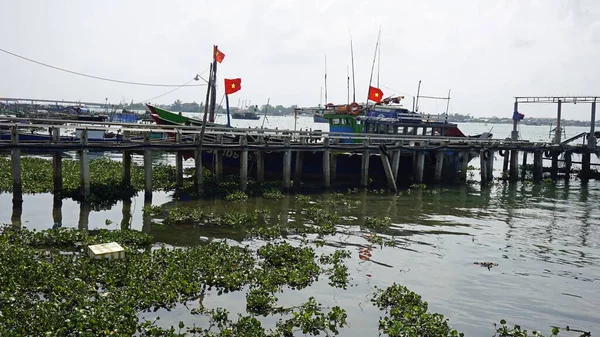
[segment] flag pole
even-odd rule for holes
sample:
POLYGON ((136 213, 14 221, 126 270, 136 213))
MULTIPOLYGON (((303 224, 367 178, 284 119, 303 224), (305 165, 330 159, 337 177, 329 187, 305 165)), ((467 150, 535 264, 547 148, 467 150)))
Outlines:
MULTIPOLYGON (((373 77, 374 68, 377 56, 378 46, 379 48, 379 43, 381 32, 381 26, 378 35, 375 51, 375 54, 373 59, 371 72, 370 74, 369 87, 371 86, 373 77)), ((367 97, 366 105, 368 106, 369 95, 370 89, 369 90, 367 97)))
POLYGON ((231 127, 230 120, 230 114, 229 99, 227 93, 225 96, 226 107, 227 119, 227 126, 228 128, 231 127))
POLYGON ((352 70, 352 76, 353 94, 353 102, 356 102, 356 97, 355 78, 355 70, 354 63, 353 46, 352 37, 350 32, 350 44, 351 52, 352 70))

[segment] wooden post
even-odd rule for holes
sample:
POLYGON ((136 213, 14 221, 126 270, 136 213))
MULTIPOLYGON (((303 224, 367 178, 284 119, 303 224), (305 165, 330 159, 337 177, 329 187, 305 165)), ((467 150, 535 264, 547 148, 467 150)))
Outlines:
POLYGON ((552 159, 551 176, 552 180, 556 180, 558 176, 558 162, 559 152, 555 150, 553 151, 552 152, 552 159))
POLYGON ((196 174, 195 183, 196 191, 198 195, 204 195, 204 173, 202 159, 202 154, 201 139, 199 135, 195 135, 195 141, 196 145, 195 154, 195 170, 196 174))
POLYGON ((324 140, 323 162, 323 176, 324 186, 328 189, 331 185, 331 165, 330 161, 331 157, 330 150, 329 151, 330 140, 327 136, 324 140))
POLYGON ((443 150, 441 151, 437 151, 436 154, 436 163, 434 175, 434 180, 436 183, 440 183, 441 181, 445 154, 443 150))
POLYGON ((494 152, 493 150, 489 150, 489 157, 486 164, 487 173, 487 177, 488 181, 492 181, 493 179, 494 159, 494 152))
MULTIPOLYGON (((62 152, 58 151, 53 154, 53 181, 54 185, 53 192, 53 196, 55 201, 62 200, 62 152)), ((56 127, 52 127, 52 139, 54 143, 58 143, 60 139, 60 128, 56 127)))
POLYGON ((80 156, 80 178, 81 196, 86 200, 90 197, 90 187, 91 181, 89 165, 89 152, 85 148, 88 144, 88 132, 87 128, 81 132, 81 136, 80 141, 81 141, 82 149, 79 154, 80 156))
POLYGON ((561 108, 562 102, 559 98, 557 108, 557 121, 556 125, 554 143, 559 144, 561 143, 561 139, 562 133, 561 134, 562 129, 561 124, 561 108))
POLYGON ((52 217, 53 215, 53 228, 62 227, 62 199, 58 199, 57 201, 56 197, 53 202, 52 217))
POLYGON ((467 180, 467 175, 469 160, 469 152, 467 151, 463 151, 459 154, 461 157, 461 168, 460 181, 462 182, 466 182, 467 180))
POLYGON ((528 154, 525 150, 523 153, 523 157, 521 171, 521 179, 525 179, 527 168, 527 160, 528 154))
POLYGON ((596 146, 595 127, 596 119, 596 100, 594 100, 591 105, 591 119, 590 132, 588 136, 587 143, 588 152, 582 153, 582 178, 588 179, 591 168, 591 153, 596 151, 596 146))
MULTIPOLYGON (((126 186, 131 186, 131 165, 132 161, 131 152, 129 151, 123 151, 123 185, 126 186)), ((127 130, 123 132, 123 143, 127 143, 131 142, 130 133, 131 132, 127 130)))
POLYGON ((533 177, 535 181, 538 181, 542 179, 543 173, 543 160, 542 151, 537 149, 534 153, 534 164, 533 177))
MULTIPOLYGON (((402 152, 401 148, 395 151, 394 150, 394 154, 392 166, 392 170, 394 174, 394 179, 397 184, 398 180, 398 174, 402 152)), ((400 141, 395 143, 396 146, 402 146, 403 141, 400 141)))
MULTIPOLYGON (((183 187, 183 156, 182 152, 178 150, 177 152, 176 150, 176 189, 179 189, 183 187)), ((177 131, 175 135, 175 141, 177 145, 181 144, 182 135, 180 129, 177 129, 177 131)))
MULTIPOLYGON (((223 151, 221 150, 216 150, 215 153, 215 173, 217 181, 222 181, 223 175, 223 151)), ((217 139, 218 143, 222 145, 223 143, 223 136, 221 135, 217 135, 217 139)))
POLYGON ((240 168, 240 188, 244 193, 247 189, 248 177, 248 157, 247 140, 245 136, 240 138, 240 146, 242 147, 240 159, 241 163, 240 168))
POLYGON ((284 153, 283 164, 283 186, 284 190, 289 190, 291 186, 291 171, 292 153, 290 148, 291 142, 291 136, 284 139, 284 145, 286 148, 284 153))
POLYGON ((486 184, 489 182, 488 175, 489 172, 488 167, 488 159, 490 159, 485 157, 486 150, 488 155, 489 155, 489 151, 485 148, 480 150, 480 166, 481 184, 486 184))
POLYGON ((572 166, 572 153, 568 151, 564 153, 565 171, 565 177, 567 180, 570 179, 570 174, 572 166))
POLYGON ((395 193, 397 190, 396 184, 390 161, 389 155, 386 150, 384 153, 383 149, 380 149, 380 157, 382 161, 382 165, 383 165, 387 180, 389 189, 395 193))
POLYGON ((89 217, 91 209, 89 202, 83 201, 80 204, 80 209, 78 225, 78 229, 81 230, 87 231, 89 228, 89 217))
POLYGON ((518 150, 511 150, 510 159, 510 181, 514 181, 518 180, 518 150))
MULTIPOLYGON (((152 150, 148 148, 144 150, 144 168, 145 188, 145 192, 144 196, 146 201, 152 200, 152 150)), ((150 145, 150 132, 146 132, 144 135, 144 140, 146 145, 150 145)))
POLYGON ((300 151, 296 151, 296 157, 294 173, 294 183, 295 187, 299 187, 300 185, 302 174, 304 152, 300 151))
MULTIPOLYGON (((21 153, 21 149, 12 149, 11 154, 11 168, 13 183, 13 198, 12 200, 13 204, 17 204, 22 203, 23 199, 22 194, 22 186, 21 165, 20 161, 21 153)), ((16 125, 11 128, 11 145, 19 145, 19 139, 18 126, 16 125)))
POLYGON ((417 154, 416 170, 415 175, 415 181, 418 183, 423 183, 424 165, 425 159, 425 155, 424 151, 420 150, 419 150, 417 154))
POLYGON ((330 156, 331 174, 331 180, 329 181, 333 182, 337 180, 337 160, 338 158, 336 154, 335 153, 331 153, 330 156))
POLYGON ((503 150, 504 152, 503 170, 503 177, 506 171, 507 173, 509 169, 509 163, 511 154, 509 150, 503 150))
POLYGON ((364 149, 362 154, 361 173, 361 186, 366 187, 368 186, 369 178, 369 159, 370 155, 367 146, 368 148, 368 140, 364 140, 363 145, 364 149))

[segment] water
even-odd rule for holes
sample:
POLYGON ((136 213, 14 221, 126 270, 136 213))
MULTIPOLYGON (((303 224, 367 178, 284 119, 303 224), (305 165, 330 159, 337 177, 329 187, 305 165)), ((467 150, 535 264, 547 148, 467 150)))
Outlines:
MULTIPOLYGON (((340 234, 332 237, 321 251, 330 252, 337 246, 352 250, 352 258, 347 261, 352 278, 352 286, 347 290, 331 289, 324 280, 303 291, 281 293, 280 304, 298 303, 313 295, 325 306, 338 305, 347 310, 350 327, 342 331, 342 336, 376 336, 379 317, 383 315, 370 304, 369 297, 375 287, 386 287, 395 281, 422 295, 430 305, 430 310, 444 314, 455 328, 469 336, 491 336, 494 324, 503 318, 529 329, 551 330, 550 325, 563 326, 599 333, 600 329, 600 230, 600 181, 586 183, 574 179, 553 184, 497 184, 485 189, 477 185, 431 188, 424 191, 416 190, 396 196, 359 193, 347 195, 350 200, 362 201, 358 207, 343 214, 360 219, 365 216, 390 217, 393 225, 382 233, 396 242, 396 246, 373 249, 371 261, 359 260, 358 247, 367 243, 356 220, 345 220, 340 234), (485 261, 499 264, 489 270, 473 263, 485 261)), ((0 213, 0 223, 19 223, 28 228, 46 229, 58 223, 64 227, 95 228, 121 228, 123 220, 133 228, 150 232, 161 242, 177 245, 199 244, 202 237, 213 236, 239 238, 235 233, 216 233, 197 228, 181 226, 174 229, 155 224, 142 216, 143 198, 138 196, 127 203, 120 202, 109 210, 91 210, 70 200, 64 200, 62 208, 53 210, 51 194, 26 195, 22 213, 11 214, 11 195, 0 194, 0 205, 5 211, 0 213)), ((265 207, 270 209, 275 223, 302 220, 296 211, 299 207, 292 196, 276 201, 253 197, 237 207, 242 211, 265 207)), ((220 297, 207 297, 207 306, 224 306, 233 311, 244 312, 244 292, 220 297)), ((463 133, 472 134, 492 130, 496 137, 508 137, 511 125, 460 124, 463 133)), ((171 312, 157 312, 161 317, 161 324, 176 325, 179 320, 201 323, 200 318, 190 315, 187 309, 179 307, 171 312)), ((521 131, 521 138, 535 141, 548 140, 549 126, 524 126, 521 131)), ((222 200, 191 202, 196 206, 219 213, 231 210, 231 205, 222 200)), ((268 117, 272 127, 293 127, 293 117, 268 117)), ((170 193, 154 193, 153 204, 176 205, 170 193)), ((328 130, 326 124, 312 124, 312 118, 300 117, 298 127, 328 130)), ((262 121, 232 120, 234 126, 260 126, 262 121)), ((568 138, 586 129, 573 127, 566 130, 568 138)), ((497 156, 494 175, 500 175, 502 157, 497 156)), ((172 162, 172 156, 164 156, 155 160, 172 162)), ((185 164, 194 165, 192 159, 185 164)), ((478 166, 475 159, 471 164, 478 166)))

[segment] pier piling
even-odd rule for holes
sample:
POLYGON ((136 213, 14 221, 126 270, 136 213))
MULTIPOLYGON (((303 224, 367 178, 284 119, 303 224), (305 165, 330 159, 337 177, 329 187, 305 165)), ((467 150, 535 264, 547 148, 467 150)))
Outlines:
MULTIPOLYGON (((123 163, 123 185, 126 186, 131 186, 131 165, 132 161, 131 152, 129 151, 123 151, 122 159, 123 163)), ((124 131, 123 136, 123 143, 127 143, 131 142, 130 135, 130 131, 124 131)))
POLYGON ((89 150, 85 149, 88 144, 88 132, 87 128, 82 130, 80 138, 81 144, 83 149, 79 151, 80 161, 80 181, 81 195, 86 201, 89 197, 91 192, 90 188, 91 181, 89 163, 89 150))
MULTIPOLYGON (((175 162, 176 170, 176 189, 181 189, 183 186, 183 155, 181 151, 176 151, 176 158, 175 162)), ((175 140, 176 144, 181 144, 182 137, 181 130, 177 128, 177 132, 175 135, 175 140)))
POLYGON ((489 156, 489 150, 485 149, 481 149, 479 158, 480 160, 480 170, 481 184, 486 184, 489 182, 488 175, 489 171, 488 170, 488 165, 489 161, 487 157, 486 156, 486 150, 489 156))
POLYGON ((291 170, 292 156, 292 152, 290 147, 291 141, 290 137, 286 137, 284 141, 284 145, 286 148, 283 158, 283 189, 287 191, 291 186, 291 170))
MULTIPOLYGON (((11 154, 11 168, 13 183, 13 204, 19 204, 23 202, 22 193, 22 187, 21 164, 21 149, 12 149, 11 154)), ((19 139, 18 128, 16 125, 11 128, 11 143, 14 145, 19 145, 19 139)))
POLYGON ((388 188, 393 192, 397 192, 397 188, 393 172, 392 171, 392 166, 390 162, 389 153, 380 148, 380 157, 382 161, 382 164, 384 168, 384 172, 385 172, 388 184, 388 188))
MULTIPOLYGON (((62 200, 62 151, 57 151, 53 153, 53 196, 54 200, 62 200)), ((52 130, 52 141, 55 143, 59 143, 60 139, 60 128, 53 127, 52 130)))
MULTIPOLYGON (((393 152, 395 153, 394 154, 392 166, 392 170, 394 175, 394 179, 397 183, 397 177, 399 169, 402 152, 401 148, 400 148, 393 152)), ((395 143, 396 146, 402 146, 402 142, 400 141, 395 143)))
POLYGON ((534 181, 539 181, 542 179, 543 175, 543 154, 541 150, 536 150, 534 153, 534 161, 533 165, 534 165, 533 173, 533 177, 534 181))
POLYGON ((414 177, 416 182, 418 183, 422 183, 423 181, 424 173, 425 153, 421 150, 416 153, 416 171, 414 177))
POLYGON ((440 183, 441 181, 445 154, 444 151, 437 151, 436 154, 436 162, 434 176, 434 182, 436 183, 440 183))
POLYGON ((331 186, 331 164, 330 162, 331 156, 329 147, 330 143, 330 139, 325 137, 324 141, 323 162, 323 182, 325 187, 328 188, 331 186))
POLYGON ((200 195, 204 194, 204 175, 202 158, 202 154, 201 139, 199 135, 195 135, 194 140, 195 138, 195 143, 196 147, 194 151, 195 151, 195 174, 196 172, 195 180, 195 184, 196 194, 200 195))
POLYGON ((361 185, 362 187, 366 187, 368 186, 369 178, 369 166, 370 156, 369 152, 367 148, 369 144, 368 140, 363 140, 363 147, 365 148, 362 152, 361 173, 361 185))
MULTIPOLYGON (((152 150, 146 149, 143 154, 144 160, 144 171, 145 191, 145 195, 144 193, 145 200, 151 200, 152 198, 152 150)), ((150 145, 150 133, 146 132, 144 135, 144 140, 145 144, 150 145)))
POLYGON ((526 176, 527 169, 527 165, 528 153, 525 151, 523 151, 523 155, 521 171, 521 179, 524 180, 526 176))
POLYGON ((240 159, 241 163, 240 168, 240 187, 241 191, 246 192, 247 188, 248 178, 248 154, 247 141, 246 137, 240 137, 240 144, 242 148, 240 159))

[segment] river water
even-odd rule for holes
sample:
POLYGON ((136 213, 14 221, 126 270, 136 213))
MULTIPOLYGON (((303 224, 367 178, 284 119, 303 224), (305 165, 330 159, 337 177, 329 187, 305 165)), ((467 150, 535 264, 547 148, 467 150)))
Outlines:
MULTIPOLYGON (((344 247, 353 253, 348 263, 353 285, 346 290, 332 289, 323 281, 301 292, 284 292, 280 297, 280 303, 298 303, 313 295, 325 306, 338 305, 347 310, 350 327, 342 331, 341 336, 377 336, 377 320, 382 314, 370 305, 369 298, 375 287, 386 287, 395 281, 420 294, 430 305, 430 310, 444 314, 455 328, 469 336, 492 336, 494 323, 503 318, 527 328, 550 332, 551 325, 565 326, 600 334, 600 182, 572 179, 568 182, 497 184, 483 188, 478 185, 433 187, 423 190, 402 191, 400 195, 378 195, 361 192, 348 195, 349 199, 361 202, 359 206, 343 214, 350 217, 341 224, 344 231, 330 239, 321 251, 332 251, 337 247, 344 247), (365 216, 391 217, 393 226, 381 233, 396 243, 396 247, 375 247, 370 262, 359 259, 358 248, 367 242, 356 220, 365 216), (473 263, 487 261, 499 264, 489 270, 473 263)), ((43 229, 52 227, 57 222, 64 227, 97 228, 120 228, 123 220, 133 228, 150 232, 161 242, 177 245, 199 244, 202 238, 217 235, 194 227, 168 228, 150 222, 142 216, 143 197, 135 197, 127 203, 120 202, 109 210, 90 210, 71 200, 64 200, 62 208, 53 210, 51 194, 25 195, 22 213, 11 213, 11 195, 0 193, 0 223, 17 223, 29 228, 43 229)), ((276 223, 298 220, 296 200, 291 196, 277 201, 254 197, 239 205, 240 210, 269 207, 276 223)), ((511 125, 460 124, 464 134, 475 134, 491 130, 496 138, 509 137, 511 125)), ((228 295, 206 300, 234 311, 244 312, 244 294, 228 295)), ((535 141, 547 141, 550 126, 522 126, 520 138, 535 141)), ((193 321, 196 317, 189 315, 187 309, 178 308, 171 312, 159 312, 162 324, 176 324, 180 320, 193 321)), ((222 200, 189 202, 218 213, 231 210, 231 205, 222 200)), ((290 117, 268 117, 264 127, 294 128, 294 120, 290 117)), ((327 124, 315 124, 310 117, 299 117, 297 127, 328 130, 327 124)), ((170 193, 154 193, 153 204, 175 204, 170 193)), ((234 126, 260 126, 262 121, 231 120, 234 126)), ((566 127, 566 137, 585 132, 586 128, 566 127)), ((497 156, 494 175, 498 176, 502 167, 502 157, 497 156)), ((235 233, 218 233, 219 237, 237 238, 235 233)), ((156 160, 172 162, 174 157, 166 155, 156 160)), ((470 163, 478 168, 478 159, 470 163)), ((194 165, 190 159, 185 165, 194 165)), ((478 179, 478 171, 472 178, 478 179)))

